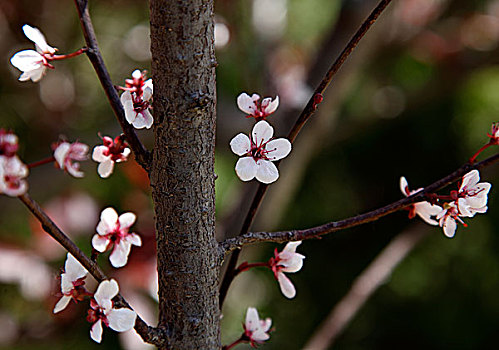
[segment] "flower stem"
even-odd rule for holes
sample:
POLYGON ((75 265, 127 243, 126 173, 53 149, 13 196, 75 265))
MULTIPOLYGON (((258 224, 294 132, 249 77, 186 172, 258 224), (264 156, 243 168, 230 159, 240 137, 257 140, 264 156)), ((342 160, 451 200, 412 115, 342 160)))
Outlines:
POLYGON ((239 344, 245 342, 245 341, 242 336, 241 337, 232 343, 228 345, 223 346, 222 349, 223 350, 229 350, 239 344))
POLYGON ((248 270, 255 267, 268 267, 270 268, 269 262, 264 262, 248 264, 247 262, 244 262, 238 266, 235 273, 238 274, 240 273, 248 270))
POLYGON ((52 55, 48 58, 51 60, 61 60, 70 58, 78 56, 88 51, 88 47, 84 47, 72 53, 64 55, 52 55))
POLYGON ((470 158, 469 163, 472 164, 474 163, 478 155, 487 148, 492 145, 494 144, 490 142, 483 146, 470 158))
POLYGON ((55 161, 55 157, 51 156, 51 157, 37 161, 27 165, 30 169, 35 167, 43 165, 55 161))

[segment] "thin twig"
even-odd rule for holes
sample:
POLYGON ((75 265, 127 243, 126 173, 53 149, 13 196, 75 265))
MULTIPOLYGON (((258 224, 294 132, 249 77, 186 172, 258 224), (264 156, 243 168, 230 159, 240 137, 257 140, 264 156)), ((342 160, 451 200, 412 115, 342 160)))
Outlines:
MULTIPOLYGON (((306 122, 313 114, 317 108, 317 103, 316 96, 322 97, 324 92, 331 82, 333 78, 345 61, 355 48, 359 42, 390 2, 392 0, 382 0, 360 27, 330 68, 314 92, 287 137, 292 143, 306 122)), ((267 184, 260 184, 254 197, 240 232, 240 236, 247 234, 268 188, 267 184)), ((224 301, 231 283, 235 275, 235 270, 240 252, 240 249, 233 252, 227 265, 226 271, 221 284, 219 298, 219 304, 221 308, 224 301)))
POLYGON ((100 51, 88 9, 88 0, 74 0, 76 5, 86 44, 88 48, 87 55, 93 66, 119 123, 126 137, 127 141, 135 155, 137 162, 148 172, 150 165, 151 154, 144 146, 138 137, 133 126, 126 121, 125 113, 118 94, 111 80, 100 51))
POLYGON ((361 274, 356 278, 347 294, 337 303, 326 318, 312 336, 303 348, 303 350, 324 350, 329 348, 350 323, 352 319, 377 289, 387 280, 394 270, 417 245, 429 234, 430 230, 408 230, 396 236, 390 242, 377 256, 361 274))
POLYGON ((474 164, 467 163, 452 173, 426 187, 422 190, 410 196, 397 201, 375 210, 349 218, 343 220, 330 222, 322 225, 302 230, 296 230, 273 232, 250 232, 246 234, 232 238, 227 239, 220 243, 221 247, 227 251, 229 251, 240 248, 246 244, 264 242, 274 242, 279 243, 309 239, 318 238, 323 235, 356 226, 377 220, 382 217, 405 208, 414 203, 426 200, 426 195, 433 193, 446 186, 461 179, 464 174, 474 169, 480 169, 499 161, 499 153, 481 162, 474 164))
MULTIPOLYGON (((69 237, 52 221, 35 201, 26 193, 18 197, 40 222, 44 230, 71 254, 76 258, 98 282, 108 279, 99 266, 83 253, 69 237)), ((134 328, 144 341, 159 346, 164 345, 168 339, 167 332, 155 327, 148 326, 144 320, 137 316, 136 323, 134 328)), ((119 294, 116 298, 116 305, 132 309, 125 299, 119 294)))

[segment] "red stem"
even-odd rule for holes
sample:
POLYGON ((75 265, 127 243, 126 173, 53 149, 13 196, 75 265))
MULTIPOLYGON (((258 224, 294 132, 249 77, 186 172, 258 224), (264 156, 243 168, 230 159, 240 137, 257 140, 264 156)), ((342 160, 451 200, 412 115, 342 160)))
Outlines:
POLYGON ((494 145, 493 143, 489 142, 483 146, 470 158, 469 162, 472 164, 474 163, 478 155, 483 151, 490 146, 494 145))
POLYGON ((63 55, 53 55, 49 57, 46 58, 49 60, 61 60, 70 58, 78 56, 88 51, 88 48, 84 47, 72 53, 63 55))
POLYGON ((245 342, 245 341, 242 336, 241 337, 232 343, 228 345, 224 346, 223 346, 222 350, 229 350, 239 344, 245 342))
POLYGON ((31 169, 32 168, 40 166, 55 161, 55 157, 51 156, 51 157, 44 159, 28 164, 27 163, 27 167, 31 169))

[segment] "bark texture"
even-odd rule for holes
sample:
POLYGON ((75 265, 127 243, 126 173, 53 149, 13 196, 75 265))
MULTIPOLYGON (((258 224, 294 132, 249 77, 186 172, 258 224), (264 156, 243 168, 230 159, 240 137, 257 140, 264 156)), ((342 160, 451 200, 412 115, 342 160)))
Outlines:
POLYGON ((199 0, 184 1, 178 0, 150 0, 151 20, 152 75, 154 83, 154 122, 155 144, 150 172, 150 177, 156 217, 160 303, 159 326, 168 328, 170 334, 169 349, 220 349, 219 328, 218 283, 220 262, 215 235, 214 155, 215 137, 215 105, 216 101, 213 13, 213 1, 199 0))

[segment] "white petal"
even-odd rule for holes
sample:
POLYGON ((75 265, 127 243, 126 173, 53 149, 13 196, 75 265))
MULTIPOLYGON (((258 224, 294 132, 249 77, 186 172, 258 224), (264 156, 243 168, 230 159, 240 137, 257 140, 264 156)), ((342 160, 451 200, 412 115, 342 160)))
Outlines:
MULTIPOLYGON (((153 92, 153 83, 152 79, 149 79, 144 82, 144 94, 146 89, 150 89, 151 90, 150 92, 152 96, 153 92)), ((148 100, 150 99, 145 99, 148 100)))
POLYGON ((68 142, 62 142, 56 149, 54 152, 54 157, 59 166, 60 169, 64 169, 65 167, 64 163, 71 146, 68 142))
POLYGON ((102 321, 99 319, 92 327, 90 333, 91 338, 98 343, 100 343, 102 339, 102 331, 103 333, 102 325, 102 321))
POLYGON ((135 324, 136 318, 137 316, 135 312, 127 308, 116 309, 112 308, 106 316, 106 317, 109 322, 109 327, 114 330, 118 332, 122 332, 127 331, 133 328, 135 324))
POLYGON ((132 73, 132 77, 135 79, 140 79, 142 76, 142 74, 140 70, 138 69, 134 70, 132 73))
POLYGON ((473 187, 479 182, 480 178, 478 170, 474 169, 463 176, 462 184, 461 185, 459 191, 460 192, 467 188, 473 187))
POLYGON ((252 131, 252 139, 254 143, 258 146, 269 141, 272 138, 273 134, 273 129, 271 125, 267 122, 263 120, 255 124, 252 131))
POLYGON ((131 226, 135 223, 136 219, 136 215, 135 214, 131 212, 127 212, 120 215, 119 218, 120 227, 123 228, 127 228, 131 226))
POLYGON ((268 142, 264 148, 269 152, 267 156, 269 160, 274 161, 279 160, 286 157, 290 152, 292 148, 290 141, 284 138, 280 138, 268 142))
POLYGON ((279 274, 278 272, 278 280, 281 291, 283 295, 289 299, 294 298, 296 294, 296 290, 294 286, 290 280, 286 277, 284 273, 280 272, 279 274))
POLYGON ((452 238, 455 234, 455 233, 457 226, 456 221, 451 217, 449 216, 444 219, 443 228, 444 233, 447 237, 452 238))
POLYGON ((258 167, 257 168, 257 164, 252 157, 242 157, 244 158, 240 158, 236 164, 235 169, 237 176, 243 181, 250 181, 256 176, 258 167))
POLYGON ((57 302, 53 310, 54 315, 55 314, 65 309, 69 303, 71 299, 71 297, 63 295, 61 299, 57 302))
POLYGON ((108 160, 100 163, 97 170, 101 178, 106 178, 110 176, 112 174, 114 166, 114 161, 113 161, 109 158, 108 160))
POLYGON ((97 301, 98 305, 106 310, 110 310, 112 308, 112 304, 111 300, 119 293, 119 287, 117 282, 113 279, 109 280, 105 280, 100 283, 94 295, 94 299, 97 301))
POLYGON ((405 177, 402 176, 400 179, 400 189, 403 194, 407 197, 410 193, 408 185, 408 183, 405 177))
POLYGON ((438 225, 438 221, 431 219, 431 216, 435 216, 439 214, 442 210, 441 206, 436 205, 432 205, 428 202, 419 202, 414 204, 416 214, 427 223, 431 225, 438 225))
POLYGON ((102 162, 108 161, 110 160, 110 156, 104 154, 108 152, 108 147, 101 145, 99 146, 94 147, 92 155, 92 159, 97 162, 101 163, 102 162))
POLYGON ((51 47, 48 45, 44 36, 39 29, 30 26, 26 24, 22 27, 23 31, 27 38, 34 42, 38 49, 43 53, 55 53, 55 49, 51 47))
POLYGON ((42 66, 38 68, 30 71, 31 72, 25 72, 25 74, 27 74, 33 82, 37 82, 41 80, 41 79, 44 75, 46 70, 46 67, 42 66))
POLYGON ((152 126, 153 122, 153 118, 148 108, 140 113, 132 112, 135 113, 135 119, 131 123, 136 129, 140 129, 144 128, 148 129, 152 126))
POLYGON ((250 331, 254 331, 258 329, 259 327, 259 318, 258 313, 256 309, 250 306, 247 310, 245 322, 245 328, 250 331))
POLYGON ((118 221, 118 215, 114 208, 110 207, 108 207, 101 212, 99 225, 103 224, 100 230, 98 225, 97 232, 102 235, 103 235, 108 233, 112 231, 116 228, 118 221))
POLYGON ((42 63, 43 60, 41 55, 37 52, 33 50, 24 50, 16 53, 10 60, 11 64, 20 70, 24 72, 29 71, 40 68, 40 66, 43 66, 42 63))
POLYGON ((88 272, 80 263, 80 262, 73 257, 69 252, 65 263, 65 274, 69 277, 71 281, 75 281, 86 276, 88 272))
POLYGON ((98 234, 97 234, 93 236, 92 241, 92 247, 101 253, 105 252, 110 242, 111 241, 107 238, 98 234))
POLYGON ((133 245, 137 246, 141 246, 142 244, 141 237, 138 235, 134 233, 130 233, 130 234, 126 236, 126 241, 133 245))
POLYGON ((126 265, 131 248, 131 244, 125 240, 121 240, 118 244, 115 243, 113 250, 110 255, 109 259, 113 267, 118 268, 122 267, 126 265))
POLYGON ((297 248, 302 242, 303 241, 297 241, 293 242, 288 242, 284 248, 282 252, 295 253, 297 248))
POLYGON ((279 176, 279 173, 277 168, 272 162, 264 160, 258 160, 257 164, 257 168, 256 179, 261 182, 267 184, 271 183, 277 180, 279 176))
POLYGON ((131 124, 135 119, 137 115, 137 114, 134 110, 133 102, 131 94, 129 91, 125 91, 121 96, 120 99, 124 109, 125 113, 126 120, 131 124))
POLYGON ((279 96, 275 96, 277 97, 271 102, 269 102, 273 99, 269 98, 265 98, 261 103, 262 109, 267 115, 272 114, 278 108, 279 104, 279 96))
POLYGON ((262 342, 269 339, 271 337, 266 332, 261 329, 257 329, 259 330, 253 332, 251 336, 251 339, 258 342, 262 342))
POLYGON ((142 97, 144 101, 149 101, 151 99, 153 92, 152 87, 151 87, 144 85, 143 93, 142 97))
POLYGON ((239 156, 241 156, 246 155, 251 149, 251 144, 250 140, 248 136, 242 133, 240 133, 234 137, 230 142, 231 151, 239 156))
POLYGON ((237 100, 237 104, 240 110, 246 113, 247 114, 251 115, 255 112, 256 108, 255 103, 260 97, 259 95, 255 94, 254 94, 250 97, 247 93, 242 93, 238 96, 237 100))

